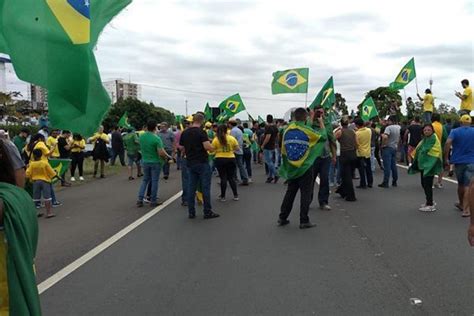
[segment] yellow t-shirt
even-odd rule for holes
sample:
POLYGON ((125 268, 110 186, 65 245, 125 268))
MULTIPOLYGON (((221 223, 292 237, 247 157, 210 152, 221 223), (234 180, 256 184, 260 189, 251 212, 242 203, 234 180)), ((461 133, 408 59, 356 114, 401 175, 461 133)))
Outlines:
POLYGON ((474 109, 473 106, 473 99, 472 88, 468 86, 465 90, 464 89, 463 95, 468 97, 466 99, 461 101, 460 109, 462 110, 466 110, 471 111, 474 109))
POLYGON ((109 138, 107 134, 103 133, 102 134, 96 133, 90 138, 91 143, 92 142, 94 142, 99 138, 100 138, 106 142, 107 143, 109 142, 109 138))
POLYGON ((36 161, 31 161, 26 171, 26 177, 30 179, 32 181, 36 181, 41 180, 50 183, 52 179, 56 176, 56 173, 49 164, 48 161, 40 160, 36 161))
POLYGON ((371 138, 372 132, 369 128, 364 127, 359 129, 356 132, 356 136, 358 144, 357 149, 357 156, 360 157, 369 158, 371 155, 371 138))
POLYGON ((71 152, 73 153, 77 153, 82 151, 86 148, 85 147, 86 144, 84 139, 83 139, 79 141, 77 140, 73 140, 71 144, 71 152), (75 147, 75 146, 79 146, 80 147, 75 147))
POLYGON ((8 289, 7 268, 7 245, 4 234, 4 231, 0 231, 0 315, 9 315, 9 296, 8 289))
MULTIPOLYGON (((48 160, 48 156, 50 151, 49 149, 43 141, 40 141, 34 146, 33 150, 38 149, 39 149, 42 151, 42 155, 41 160, 49 161, 48 160)), ((25 149, 26 154, 30 157, 31 157, 30 160, 33 161, 34 159, 33 155, 27 150, 28 145, 25 149)))
POLYGON ((58 145, 57 146, 58 142, 57 138, 55 138, 51 136, 49 136, 46 143, 50 150, 53 150, 51 154, 51 157, 54 158, 59 158, 60 156, 58 145), (53 149, 54 147, 54 151, 53 149))
POLYGON ((214 147, 215 151, 215 158, 235 158, 235 156, 234 152, 238 146, 238 142, 237 141, 233 136, 229 135, 226 136, 227 144, 226 146, 222 146, 220 142, 216 136, 212 142, 212 146, 214 147))
POLYGON ((433 98, 432 94, 427 94, 424 96, 423 103, 423 111, 426 112, 433 112, 434 104, 434 96, 433 98))
POLYGON ((438 138, 438 139, 441 143, 443 132, 443 125, 439 122, 433 122, 432 125, 435 133, 438 138))

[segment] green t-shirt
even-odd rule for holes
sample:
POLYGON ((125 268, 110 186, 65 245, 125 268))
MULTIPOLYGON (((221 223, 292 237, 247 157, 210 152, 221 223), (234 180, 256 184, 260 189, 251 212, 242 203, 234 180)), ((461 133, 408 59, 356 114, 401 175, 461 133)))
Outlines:
POLYGON ((149 132, 146 132, 141 135, 139 139, 142 156, 143 163, 157 163, 164 164, 164 160, 159 156, 158 151, 159 149, 163 149, 163 143, 160 137, 153 133, 149 132))
POLYGON ((26 142, 26 138, 21 137, 18 135, 14 137, 13 142, 17 148, 21 154, 25 146, 26 142))
POLYGON ((133 132, 134 133, 129 133, 123 137, 124 145, 126 150, 129 155, 136 155, 140 150, 140 143, 137 134, 133 132))

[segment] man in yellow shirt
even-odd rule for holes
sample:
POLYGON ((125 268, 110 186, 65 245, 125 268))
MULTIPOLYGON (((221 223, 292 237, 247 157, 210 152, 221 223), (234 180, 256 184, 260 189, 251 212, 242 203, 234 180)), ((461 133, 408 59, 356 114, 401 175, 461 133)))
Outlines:
POLYGON ((373 177, 371 165, 371 141, 372 133, 371 129, 365 127, 365 123, 362 119, 358 118, 354 122, 357 128, 356 134, 357 146, 357 155, 359 162, 360 185, 356 187, 359 188, 366 189, 367 187, 372 188, 373 182, 373 177))
POLYGON ((426 89, 425 92, 425 96, 422 98, 418 93, 417 95, 419 99, 423 102, 423 122, 426 124, 431 123, 431 119, 434 108, 434 98, 430 89, 426 89))
POLYGON ((58 142, 59 130, 56 129, 52 131, 46 142, 46 144, 49 148, 51 152, 50 158, 59 158, 60 156, 59 148, 58 146, 58 142))
POLYGON ((473 98, 472 89, 469 85, 469 80, 465 79, 461 81, 462 86, 464 90, 462 94, 461 93, 456 91, 455 94, 461 101, 459 114, 461 116, 465 114, 470 115, 470 112, 474 109, 473 104, 473 98))

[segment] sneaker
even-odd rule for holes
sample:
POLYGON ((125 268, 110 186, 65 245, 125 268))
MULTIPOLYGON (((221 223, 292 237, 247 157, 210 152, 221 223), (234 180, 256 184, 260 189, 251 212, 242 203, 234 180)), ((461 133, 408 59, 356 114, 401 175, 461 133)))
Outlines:
POLYGON ((70 180, 71 182, 75 182, 76 181, 75 177, 71 177, 70 180))
POLYGON ((249 186, 249 182, 248 181, 244 181, 239 184, 241 186, 249 186))
POLYGON ((324 204, 319 207, 321 210, 327 211, 330 211, 332 209, 328 204, 324 204))
POLYGON ((150 203, 150 202, 149 198, 144 198, 143 201, 145 203, 150 203))
POLYGON ((164 176, 164 178, 163 176, 164 180, 168 180, 169 178, 169 176, 164 176))
POLYGON ((377 186, 383 188, 388 188, 389 187, 387 183, 382 183, 377 186))
POLYGON ((284 226, 290 223, 290 221, 286 219, 279 219, 278 222, 278 226, 284 226))
POLYGON ((275 184, 278 182, 279 178, 278 176, 275 176, 274 181, 275 184))
POLYGON ((212 212, 209 213, 204 215, 204 219, 211 219, 219 217, 220 215, 216 213, 212 212))
POLYGON ((101 177, 99 178, 105 178, 105 175, 103 174, 99 176, 101 177))
POLYGON ((234 196, 233 200, 235 201, 239 201, 239 197, 238 196, 234 196))
POLYGON ((180 204, 184 207, 187 207, 188 205, 188 203, 184 201, 180 204))
POLYGON ((218 201, 222 202, 226 202, 226 198, 221 196, 217 198, 220 200, 218 201))
POLYGON ((424 212, 432 212, 436 211, 436 207, 433 205, 434 206, 429 206, 421 207, 419 210, 419 211, 424 212))
POLYGON ((273 180, 273 178, 269 177, 268 179, 267 177, 266 183, 271 183, 273 180))
POLYGON ((151 208, 152 207, 156 207, 162 205, 163 203, 163 202, 159 200, 156 202, 150 203, 151 208))
POLYGON ((194 214, 189 214, 188 217, 189 219, 193 219, 197 216, 194 214))
POLYGON ((79 179, 80 181, 84 181, 85 180, 84 177, 80 176, 79 179))
POLYGON ((248 180, 249 185, 251 183, 253 183, 252 179, 250 177, 248 180))
POLYGON ((54 208, 57 207, 62 206, 62 203, 58 201, 54 202, 56 203, 52 203, 52 207, 54 208))
MULTIPOLYGON (((426 207, 427 206, 425 203, 421 205, 420 208, 420 209, 426 207)), ((435 202, 433 202, 433 206, 436 206, 438 204, 435 202)))
POLYGON ((393 181, 392 183, 392 187, 397 187, 398 186, 396 181, 393 181))
POLYGON ((317 225, 310 222, 306 223, 301 223, 299 226, 300 229, 306 229, 311 228, 316 226, 317 225))
POLYGON ((131 176, 130 177, 129 175, 128 180, 134 180, 135 178, 131 176))
POLYGON ((144 206, 144 202, 142 201, 137 201, 136 204, 137 207, 143 207, 144 206))
POLYGON ((437 183, 435 184, 434 184, 433 188, 443 189, 444 187, 445 186, 441 183, 437 183))

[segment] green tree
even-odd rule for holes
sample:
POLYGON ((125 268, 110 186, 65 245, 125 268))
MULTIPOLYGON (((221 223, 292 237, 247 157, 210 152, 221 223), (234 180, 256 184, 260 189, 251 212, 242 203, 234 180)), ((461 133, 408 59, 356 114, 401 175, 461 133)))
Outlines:
POLYGON ((339 93, 335 93, 335 111, 343 115, 347 115, 348 113, 348 109, 346 103, 346 99, 339 93))
POLYGON ((103 122, 104 127, 108 129, 117 124, 119 120, 125 112, 128 112, 128 118, 129 124, 138 129, 144 126, 149 119, 154 119, 159 123, 164 121, 173 123, 175 119, 173 113, 161 107, 156 107, 153 103, 149 103, 133 98, 128 98, 126 99, 120 99, 117 103, 113 104, 103 122))
MULTIPOLYGON (((366 98, 371 97, 373 99, 380 117, 383 117, 387 115, 394 114, 398 115, 400 119, 401 117, 400 107, 402 104, 402 99, 400 95, 398 90, 395 90, 388 87, 379 87, 366 93, 366 98)), ((361 111, 363 101, 358 106, 359 113, 361 111)))

